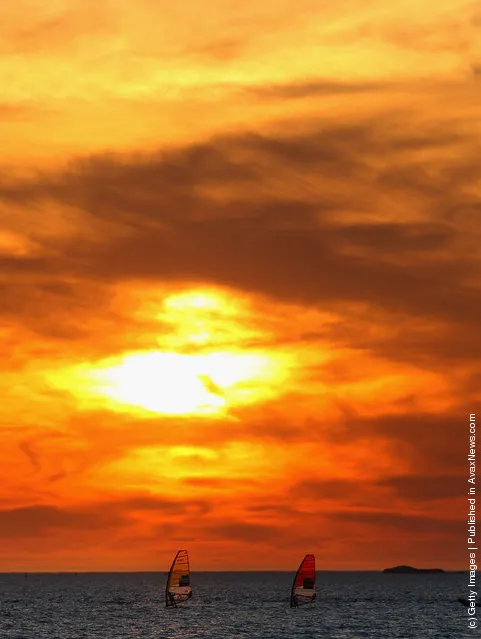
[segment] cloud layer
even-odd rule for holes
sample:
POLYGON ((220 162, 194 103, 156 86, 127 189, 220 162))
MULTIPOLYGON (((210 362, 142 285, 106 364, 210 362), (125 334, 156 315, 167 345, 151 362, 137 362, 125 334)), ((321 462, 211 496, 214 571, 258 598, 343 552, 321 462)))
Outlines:
POLYGON ((195 28, 184 15, 197 15, 191 2, 165 7, 164 34, 152 29, 158 9, 151 3, 72 3, 60 13, 47 1, 24 29, 24 4, 12 7, 8 30, 0 16, 0 46, 17 80, 0 83, 6 149, 0 177, 0 332, 4 346, 1 370, 0 526, 5 569, 163 569, 179 545, 189 544, 200 568, 290 568, 307 546, 332 559, 327 568, 381 568, 387 563, 425 563, 423 542, 430 544, 432 563, 459 569, 467 419, 479 399, 479 365, 481 192, 476 34, 479 29, 473 7, 457 7, 460 27, 452 32, 440 12, 418 8, 402 32, 377 7, 351 1, 325 9, 323 20, 310 2, 302 2, 293 21, 291 1, 284 0, 273 15, 267 5, 212 6, 195 28), (172 368, 150 363, 155 352, 169 355, 172 368), (173 394, 194 410, 169 410, 173 394), (28 97, 20 81, 27 68, 32 81, 28 97))

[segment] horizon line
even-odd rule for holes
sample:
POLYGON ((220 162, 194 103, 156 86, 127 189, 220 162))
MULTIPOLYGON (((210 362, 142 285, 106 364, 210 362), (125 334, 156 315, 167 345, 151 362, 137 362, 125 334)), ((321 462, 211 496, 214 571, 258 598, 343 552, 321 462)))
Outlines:
MULTIPOLYGON (((0 570, 0 575, 53 574, 59 575, 63 574, 67 575, 76 574, 156 574, 169 573, 168 569, 162 570, 57 570, 35 570, 31 571, 25 570, 16 570, 10 571, 0 570)), ((253 569, 249 570, 196 570, 190 572, 201 573, 217 573, 221 574, 228 573, 264 573, 269 572, 290 573, 294 571, 290 569, 253 569)), ((384 568, 382 569, 316 569, 316 573, 377 573, 384 574, 384 568)), ((469 570, 461 568, 459 569, 440 569, 445 573, 467 573, 469 570)), ((432 568, 422 569, 418 570, 439 570, 436 568, 432 568)))

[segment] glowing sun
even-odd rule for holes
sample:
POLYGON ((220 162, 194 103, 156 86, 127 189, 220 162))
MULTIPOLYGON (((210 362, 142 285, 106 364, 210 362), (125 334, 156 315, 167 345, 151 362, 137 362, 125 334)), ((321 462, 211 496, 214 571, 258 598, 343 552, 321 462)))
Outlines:
POLYGON ((267 355, 232 352, 218 352, 193 355, 159 352, 144 352, 125 355, 121 358, 101 361, 94 368, 81 366, 57 378, 55 385, 81 396, 89 409, 92 400, 103 398, 109 408, 116 410, 140 409, 148 412, 175 415, 204 414, 208 415, 221 414, 231 405, 249 403, 271 394, 273 390, 272 383, 281 375, 279 363, 267 355))

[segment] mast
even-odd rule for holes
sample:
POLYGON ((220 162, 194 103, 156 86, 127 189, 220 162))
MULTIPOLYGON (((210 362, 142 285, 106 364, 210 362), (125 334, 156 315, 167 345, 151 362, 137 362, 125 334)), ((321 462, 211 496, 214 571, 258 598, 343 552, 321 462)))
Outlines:
POLYGON ((166 607, 176 607, 178 603, 186 602, 192 595, 192 589, 190 585, 190 571, 189 558, 187 550, 179 550, 176 555, 170 569, 168 576, 165 594, 165 601, 166 607))
POLYGON ((292 583, 290 602, 290 607, 298 607, 298 605, 297 601, 295 597, 295 590, 296 582, 300 569, 300 565, 294 577, 293 584, 292 583))
POLYGON ((178 557, 181 551, 179 550, 176 555, 171 565, 168 575, 165 594, 165 603, 166 607, 177 607, 176 605, 175 598, 171 594, 169 590, 171 576, 178 557))

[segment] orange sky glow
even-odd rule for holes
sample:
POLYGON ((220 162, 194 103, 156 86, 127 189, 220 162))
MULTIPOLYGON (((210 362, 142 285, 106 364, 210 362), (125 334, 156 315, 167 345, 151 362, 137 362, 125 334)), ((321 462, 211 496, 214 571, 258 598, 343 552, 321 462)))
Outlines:
POLYGON ((167 570, 176 549, 189 548, 193 568, 200 570, 294 569, 305 552, 315 552, 319 569, 378 569, 401 563, 423 567, 464 568, 466 422, 480 400, 481 239, 481 13, 478 2, 346 1, 280 0, 274 3, 182 0, 18 0, 0 4, 0 335, 4 354, 0 361, 0 571, 167 570))

